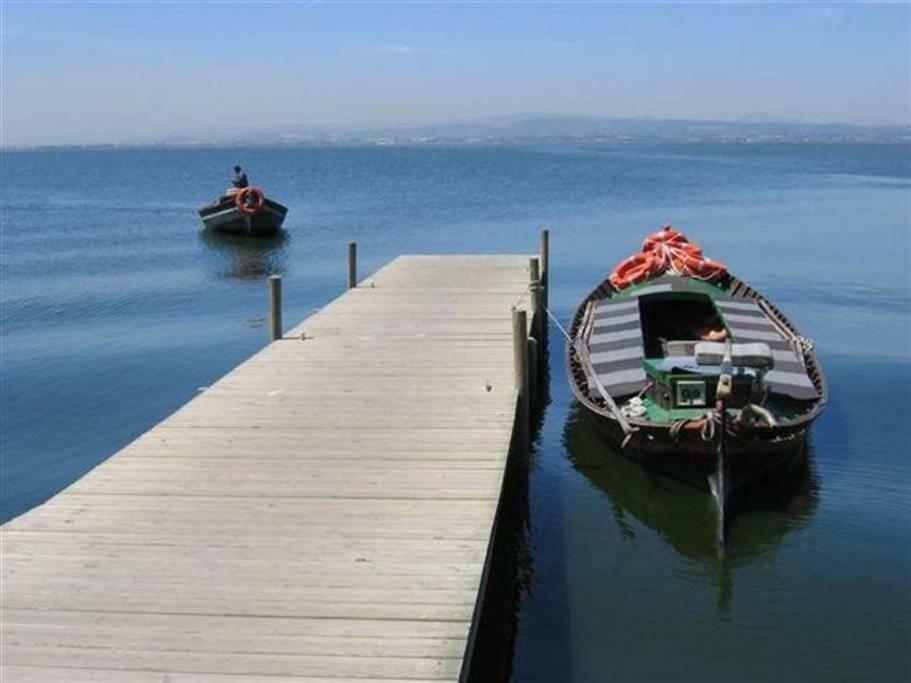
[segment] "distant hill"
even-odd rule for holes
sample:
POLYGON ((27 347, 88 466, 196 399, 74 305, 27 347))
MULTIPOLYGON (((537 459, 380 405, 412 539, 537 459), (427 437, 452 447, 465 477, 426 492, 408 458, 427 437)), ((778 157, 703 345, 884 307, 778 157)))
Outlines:
POLYGON ((623 118, 542 114, 511 115, 458 121, 378 126, 289 125, 185 132, 155 139, 135 140, 110 146, 149 145, 184 146, 221 145, 350 145, 359 144, 392 145, 562 143, 684 142, 795 143, 911 143, 911 125, 857 125, 842 123, 822 123, 773 120, 761 113, 753 113, 735 121, 688 119, 623 118))
POLYGON ((757 115, 737 121, 652 119, 644 118, 616 118, 539 115, 504 121, 481 120, 465 122, 379 128, 371 132, 372 136, 399 139, 435 138, 444 141, 498 140, 507 141, 527 141, 547 139, 622 141, 867 141, 911 141, 911 125, 865 126, 837 123, 776 122, 757 115))

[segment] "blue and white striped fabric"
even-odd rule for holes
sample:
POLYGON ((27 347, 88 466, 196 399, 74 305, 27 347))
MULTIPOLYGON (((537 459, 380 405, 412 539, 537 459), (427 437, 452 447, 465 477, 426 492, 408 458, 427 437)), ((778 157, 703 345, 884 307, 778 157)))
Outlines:
POLYGON ((594 371, 603 386, 613 398, 640 392, 647 384, 647 378, 643 368, 644 351, 638 299, 614 301, 607 299, 596 303, 593 313, 593 328, 588 341, 589 353, 594 371))
POLYGON ((798 358, 791 343, 784 338, 764 311, 754 300, 745 299, 735 300, 716 300, 715 304, 721 312, 727 326, 736 342, 764 342, 769 345, 774 359, 774 368, 765 375, 765 381, 771 392, 801 400, 809 400, 818 398, 818 393, 804 366, 798 358))

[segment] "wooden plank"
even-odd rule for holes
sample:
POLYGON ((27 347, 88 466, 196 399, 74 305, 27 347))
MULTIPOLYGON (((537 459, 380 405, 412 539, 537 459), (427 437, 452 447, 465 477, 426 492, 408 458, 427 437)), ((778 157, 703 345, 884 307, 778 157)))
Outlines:
POLYGON ((50 501, 3 526, 3 648, 0 671, 3 681, 230 682, 456 680, 460 673, 488 551, 516 411, 510 308, 527 298, 528 256, 407 256, 396 259, 246 361, 165 420, 50 501))

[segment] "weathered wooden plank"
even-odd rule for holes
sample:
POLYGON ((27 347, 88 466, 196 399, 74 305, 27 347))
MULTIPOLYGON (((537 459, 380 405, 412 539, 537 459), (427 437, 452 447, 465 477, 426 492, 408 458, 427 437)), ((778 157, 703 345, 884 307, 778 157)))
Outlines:
POLYGON ((194 674, 213 673, 244 675, 365 677, 386 678, 391 677, 441 680, 452 680, 457 677, 461 666, 461 653, 455 648, 448 652, 449 658, 353 657, 244 653, 240 654, 224 653, 127 650, 108 648, 94 650, 68 647, 49 647, 4 645, 4 659, 8 664, 28 666, 59 666, 61 662, 67 662, 72 669, 93 668, 131 672, 142 671, 180 671, 194 674))
POLYGON ((199 393, 191 402, 44 505, 3 526, 3 651, 0 669, 3 681, 235 682, 240 681, 455 680, 459 675, 485 562, 517 407, 512 366, 511 306, 528 298, 527 256, 400 257, 199 393))
MULTIPOLYGON (((252 674, 233 675, 225 674, 194 673, 167 671, 134 671, 68 668, 37 666, 6 666, 2 669, 6 676, 3 680, 16 681, 23 683, 339 683, 339 677, 287 676, 263 676, 252 674)), ((426 683, 432 679, 403 678, 384 678, 383 683, 426 683)), ((363 683, 378 680, 374 678, 359 678, 345 677, 346 683, 363 683)))

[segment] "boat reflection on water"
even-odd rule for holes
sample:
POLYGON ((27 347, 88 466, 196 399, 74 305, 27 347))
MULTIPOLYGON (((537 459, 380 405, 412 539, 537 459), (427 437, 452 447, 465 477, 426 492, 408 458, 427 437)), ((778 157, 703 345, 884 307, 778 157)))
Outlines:
POLYGON ((230 234, 207 229, 200 232, 200 240, 216 255, 216 276, 250 280, 258 279, 275 274, 281 274, 284 270, 287 247, 291 239, 285 231, 279 229, 275 234, 264 236, 246 236, 230 234))
POLYGON ((694 562, 700 573, 711 576, 719 588, 719 609, 726 613, 733 597, 733 575, 735 569, 773 551, 787 534, 805 526, 816 510, 819 500, 819 485, 814 471, 812 445, 808 439, 806 457, 793 457, 794 466, 788 470, 780 470, 743 490, 729 508, 730 524, 724 553, 719 555, 716 531, 716 509, 712 498, 706 491, 647 469, 611 448, 603 439, 587 413, 576 403, 570 410, 564 432, 565 448, 572 466, 607 496, 619 534, 626 541, 634 543, 644 524, 677 552, 694 562))

